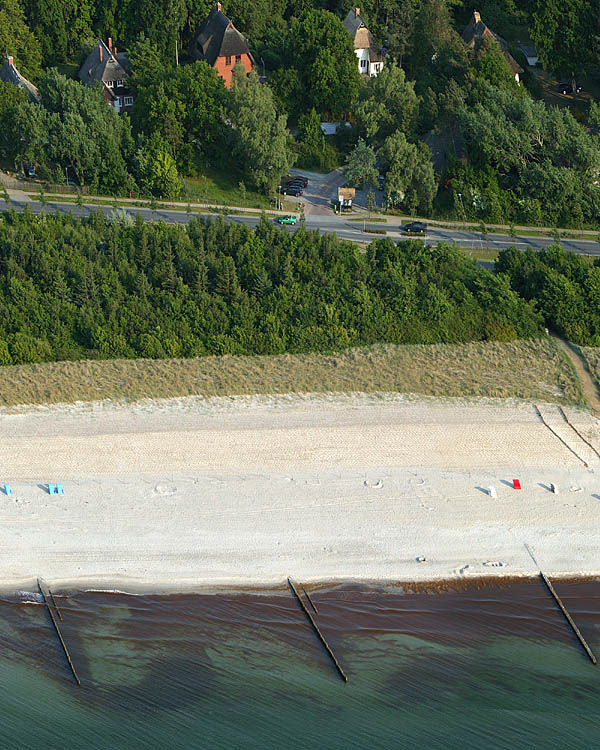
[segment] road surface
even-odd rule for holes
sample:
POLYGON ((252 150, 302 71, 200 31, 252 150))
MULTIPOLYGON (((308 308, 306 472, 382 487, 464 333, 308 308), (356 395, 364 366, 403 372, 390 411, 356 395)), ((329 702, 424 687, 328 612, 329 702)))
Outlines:
MULTIPOLYGON (((429 227, 426 236, 420 238, 428 245, 434 245, 441 241, 454 242, 464 249, 475 250, 487 249, 498 250, 511 246, 515 246, 522 250, 529 248, 538 251, 554 243, 555 239, 547 237, 518 236, 513 238, 506 234, 489 234, 486 240, 479 232, 429 227)), ((307 229, 316 229, 323 233, 334 233, 341 239, 368 243, 377 238, 388 237, 397 242, 408 238, 400 232, 400 221, 388 224, 350 221, 345 216, 308 214, 305 219, 307 229), (364 227, 376 230, 385 228, 385 234, 365 232, 364 227)), ((15 195, 0 210, 11 210, 22 211, 26 203, 33 214, 39 214, 43 210, 47 213, 71 213, 77 217, 89 216, 90 211, 100 209, 109 217, 115 209, 111 206, 85 205, 81 208, 75 204, 49 200, 43 208, 39 201, 31 200, 19 200, 19 195, 15 195)), ((189 215, 184 211, 161 209, 152 212, 150 208, 133 207, 120 209, 134 217, 139 213, 145 220, 179 224, 187 224, 192 216, 210 216, 214 218, 214 214, 193 213, 189 215)), ((575 238, 561 240, 561 245, 567 251, 594 256, 600 256, 600 243, 593 240, 575 238)), ((226 220, 241 223, 253 227, 259 223, 261 217, 254 215, 229 215, 226 220)), ((285 227, 289 231, 295 231, 295 227, 285 227)))

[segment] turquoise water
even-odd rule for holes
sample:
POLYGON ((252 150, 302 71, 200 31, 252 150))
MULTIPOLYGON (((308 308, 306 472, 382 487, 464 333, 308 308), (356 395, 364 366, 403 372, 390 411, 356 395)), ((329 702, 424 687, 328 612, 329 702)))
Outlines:
MULTIPOLYGON (((290 593, 171 597, 137 597, 92 593, 57 599, 63 615, 63 631, 83 685, 75 686, 43 606, 6 601, 0 603, 0 675, 3 748, 328 748, 511 748, 591 748, 600 744, 600 671, 590 663, 538 582, 441 593, 386 593, 365 589, 319 591, 312 595, 320 612, 314 615, 349 677, 347 685, 339 678, 290 593)), ((600 582, 563 582, 557 587, 592 647, 600 653, 600 582)))

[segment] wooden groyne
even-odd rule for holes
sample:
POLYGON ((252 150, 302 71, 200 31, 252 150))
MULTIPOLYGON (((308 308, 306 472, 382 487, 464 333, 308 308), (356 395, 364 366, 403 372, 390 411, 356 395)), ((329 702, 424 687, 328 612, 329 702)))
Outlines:
POLYGON ((586 468, 590 468, 589 467, 588 463, 566 442, 549 424, 545 419, 540 410, 538 406, 534 403, 534 407, 543 424, 549 429, 572 454, 581 461, 586 468))
POLYGON ((42 579, 38 578, 37 580, 39 589, 48 610, 51 619, 73 675, 78 686, 82 686, 80 680, 76 671, 66 644, 62 635, 54 610, 53 598, 47 585, 42 579))
POLYGON ((302 589, 310 604, 314 611, 318 614, 318 610, 312 599, 310 595, 306 590, 304 586, 303 585, 302 589))
POLYGON ((290 578, 288 578, 288 583, 301 606, 305 614, 317 635, 327 652, 344 682, 348 682, 348 678, 320 630, 309 611, 290 578))
POLYGON ((582 646, 586 652, 592 664, 597 665, 597 659, 568 611, 554 588, 550 580, 540 568, 538 563, 529 545, 525 544, 525 547, 538 569, 539 576, 547 588, 582 646))
POLYGON ((576 636, 593 664, 597 665, 597 660, 594 654, 591 650, 580 631, 555 590, 551 582, 545 574, 540 570, 540 576, 556 602, 570 626, 576 636))
POLYGON ((558 408, 564 418, 566 422, 571 428, 579 437, 583 442, 587 444, 594 453, 600 458, 600 453, 597 449, 572 423, 569 419, 562 406, 559 405, 558 408))

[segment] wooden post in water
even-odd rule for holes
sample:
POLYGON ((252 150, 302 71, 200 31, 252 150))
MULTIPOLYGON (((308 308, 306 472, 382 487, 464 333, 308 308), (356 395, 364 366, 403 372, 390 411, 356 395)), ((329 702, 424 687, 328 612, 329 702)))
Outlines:
POLYGON ((328 644, 305 604, 298 593, 293 583, 289 577, 288 579, 288 583, 301 606, 310 623, 326 650, 343 680, 347 682, 348 678, 328 644))
POLYGON ((48 610, 53 624, 62 647, 74 677, 79 687, 82 686, 72 661, 67 647, 59 627, 57 620, 53 611, 53 606, 50 602, 50 593, 47 585, 43 580, 38 578, 38 586, 48 610))
POLYGON ((541 569, 529 545, 525 544, 526 549, 537 567, 539 575, 562 612, 565 618, 583 647, 591 661, 596 666, 597 660, 594 654, 585 640, 583 636, 555 590, 551 582, 541 569))
POLYGON ((304 586, 303 585, 302 589, 312 607, 314 611, 318 614, 318 610, 309 594, 306 590, 304 586))
POLYGON ((597 665, 597 660, 583 636, 556 592, 551 582, 545 574, 540 570, 540 576, 550 592, 576 636, 580 642, 587 654, 593 664, 597 665))
POLYGON ((48 587, 48 592, 50 596, 51 600, 60 620, 62 621, 62 616, 61 612, 56 603, 54 595, 48 587))

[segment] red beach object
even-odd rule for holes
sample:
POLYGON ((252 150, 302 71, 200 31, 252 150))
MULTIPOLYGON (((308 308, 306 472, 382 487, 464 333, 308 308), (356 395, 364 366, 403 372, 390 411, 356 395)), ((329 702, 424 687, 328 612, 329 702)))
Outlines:
POLYGON ((521 490, 521 485, 519 480, 517 479, 513 479, 513 483, 514 489, 519 490, 521 490))

